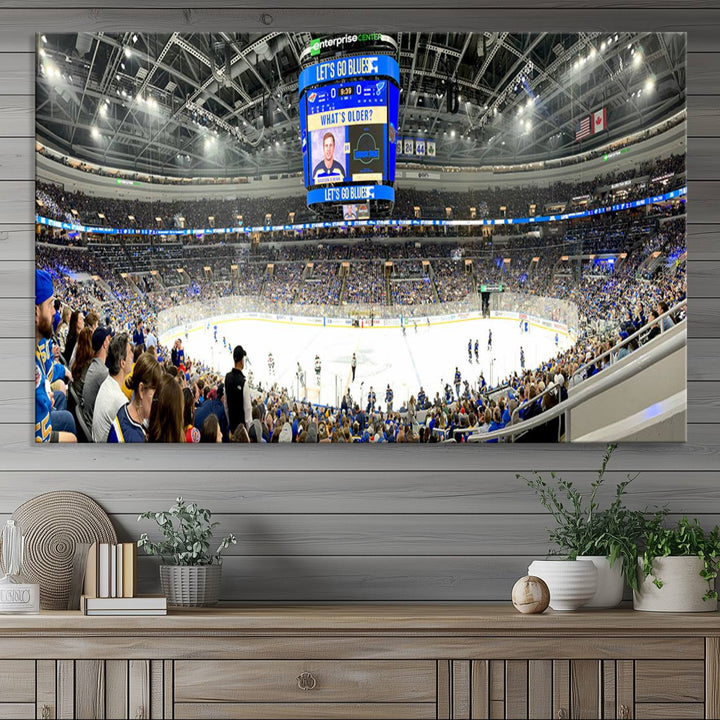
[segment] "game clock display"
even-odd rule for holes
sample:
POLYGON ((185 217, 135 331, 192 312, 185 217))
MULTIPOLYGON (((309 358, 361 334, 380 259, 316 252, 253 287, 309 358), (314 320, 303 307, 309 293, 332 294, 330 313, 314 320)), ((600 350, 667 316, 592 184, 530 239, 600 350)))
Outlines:
POLYGON ((381 201, 386 210, 393 207, 397 130, 399 103, 399 67, 394 57, 379 54, 339 58, 309 65, 302 70, 299 80, 299 114, 305 185, 308 191, 307 203, 319 211, 321 205, 330 210, 340 200, 345 202, 370 201, 377 212, 381 201))
POLYGON ((360 80, 354 82, 333 84, 308 92, 305 98, 306 124, 306 186, 311 187, 333 182, 393 182, 395 174, 395 126, 389 120, 397 115, 398 89, 386 80, 360 80))

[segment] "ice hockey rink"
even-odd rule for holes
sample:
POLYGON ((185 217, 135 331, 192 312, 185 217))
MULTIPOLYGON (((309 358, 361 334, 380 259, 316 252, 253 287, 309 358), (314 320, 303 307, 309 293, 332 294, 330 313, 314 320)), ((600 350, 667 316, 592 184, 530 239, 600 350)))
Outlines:
POLYGON ((222 372, 232 368, 232 348, 240 343, 247 352, 246 371, 251 373, 253 384, 261 383, 264 389, 277 382, 279 386, 288 388, 294 396, 322 404, 336 405, 349 386, 353 400, 365 404, 371 387, 375 390, 378 402, 385 408, 385 391, 388 383, 394 391, 394 408, 398 409, 412 394, 416 397, 421 386, 430 400, 448 383, 453 384, 456 366, 475 389, 482 371, 487 384, 494 384, 513 372, 521 370, 520 348, 524 348, 526 369, 535 367, 571 345, 572 339, 565 332, 558 332, 558 346, 555 341, 556 331, 529 322, 527 333, 516 319, 470 319, 436 323, 428 326, 425 317, 417 319, 417 327, 410 318, 404 334, 401 327, 362 327, 316 326, 279 320, 244 318, 206 320, 204 325, 191 327, 184 331, 163 335, 160 340, 169 347, 177 336, 182 339, 187 356, 201 361, 222 372), (357 358, 356 378, 352 383, 351 360, 353 352, 357 358), (305 376, 305 386, 300 385, 297 378, 298 361, 305 376), (321 371, 318 382, 315 370, 315 354, 321 358, 321 371), (268 366, 268 353, 274 356, 275 372, 271 375, 268 366), (474 347, 476 338, 479 342, 479 362, 475 362, 474 347), (468 357, 468 340, 473 344, 472 362, 468 357), (492 329, 492 350, 488 351, 488 334, 492 329), (217 324, 217 342, 213 335, 217 324), (228 346, 223 348, 223 336, 228 346))

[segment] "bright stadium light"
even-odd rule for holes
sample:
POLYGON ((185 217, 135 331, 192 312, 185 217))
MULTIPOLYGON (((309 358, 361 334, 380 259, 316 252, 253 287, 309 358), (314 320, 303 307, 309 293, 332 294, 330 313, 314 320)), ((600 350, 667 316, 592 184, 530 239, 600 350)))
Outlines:
POLYGON ((636 67, 640 66, 642 62, 642 53, 637 51, 634 55, 633 60, 633 65, 636 67))
POLYGON ((129 47, 125 47, 124 50, 124 54, 126 58, 130 58, 132 54, 132 52, 130 48, 129 47))
POLYGON ((91 134, 94 139, 98 139, 100 137, 100 133, 98 128, 96 127, 92 127, 91 130, 91 134))
POLYGON ((653 78, 649 77, 646 81, 645 86, 645 92, 651 92, 654 90, 655 86, 655 82, 653 78))

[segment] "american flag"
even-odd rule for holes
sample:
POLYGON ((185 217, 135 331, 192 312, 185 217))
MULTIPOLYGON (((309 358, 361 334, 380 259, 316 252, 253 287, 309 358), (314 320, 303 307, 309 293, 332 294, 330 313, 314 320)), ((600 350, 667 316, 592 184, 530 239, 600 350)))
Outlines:
POLYGON ((590 115, 581 120, 577 127, 576 134, 576 142, 587 136, 591 134, 590 115))

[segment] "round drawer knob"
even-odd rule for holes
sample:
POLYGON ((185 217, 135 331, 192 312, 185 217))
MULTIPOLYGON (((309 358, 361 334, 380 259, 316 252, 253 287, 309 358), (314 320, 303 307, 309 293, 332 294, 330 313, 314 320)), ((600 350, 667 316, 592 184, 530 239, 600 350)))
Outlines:
POLYGON ((311 690, 315 688, 317 683, 316 679, 310 672, 305 672, 300 675, 297 678, 298 687, 302 690, 307 691, 311 690))

